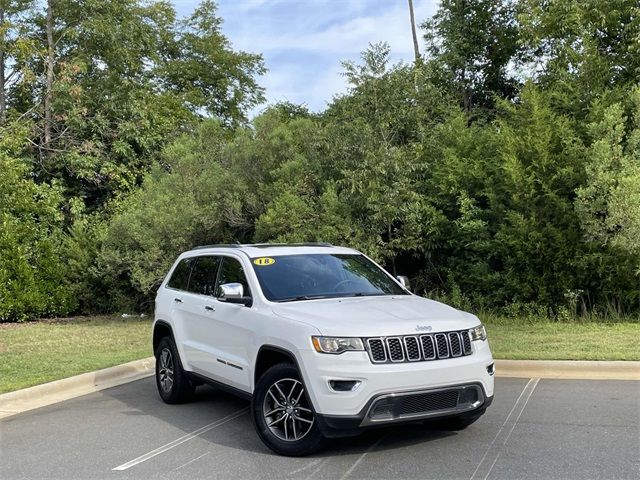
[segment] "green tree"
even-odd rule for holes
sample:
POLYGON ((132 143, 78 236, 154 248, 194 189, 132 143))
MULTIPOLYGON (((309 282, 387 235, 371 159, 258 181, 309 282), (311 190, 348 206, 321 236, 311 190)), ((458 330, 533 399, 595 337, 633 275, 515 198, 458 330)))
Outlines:
POLYGON ((625 96, 626 89, 637 83, 640 76, 640 6, 636 0, 521 0, 522 6, 520 15, 522 44, 526 48, 531 71, 537 72, 536 79, 541 86, 550 92, 558 108, 563 111, 573 112, 579 118, 583 118, 593 101, 604 96, 608 103, 615 103, 625 96))
POLYGON ((4 125, 7 119, 7 106, 11 99, 11 92, 20 88, 21 82, 29 81, 30 72, 25 69, 25 64, 37 51, 37 45, 28 38, 26 34, 29 28, 28 19, 28 12, 33 6, 34 0, 0 0, 0 128, 4 125))
POLYGON ((155 161, 167 140, 185 128, 190 128, 204 116, 213 116, 229 126, 243 122, 246 110, 262 101, 262 91, 254 78, 264 72, 261 56, 233 51, 220 29, 221 21, 212 2, 205 2, 185 21, 177 21, 173 6, 165 1, 148 3, 137 0, 57 0, 50 4, 52 21, 48 22, 44 12, 33 11, 31 38, 44 42, 50 29, 54 49, 46 55, 46 63, 38 56, 31 58, 30 67, 35 75, 26 92, 12 107, 32 117, 36 129, 32 139, 37 178, 42 181, 60 180, 67 197, 81 198, 91 212, 100 209, 111 199, 132 190, 155 161), (50 59, 53 69, 52 82, 47 73, 50 59))
POLYGON ((583 268, 590 272, 591 286, 586 302, 604 304, 610 313, 620 314, 635 308, 640 298, 640 91, 637 87, 626 100, 630 113, 627 117, 623 104, 618 103, 601 108, 599 113, 591 114, 601 117, 588 126, 592 142, 587 151, 586 183, 577 190, 576 208, 591 252, 582 260, 583 268))
POLYGON ((375 44, 363 53, 361 63, 344 63, 345 73, 350 85, 349 94, 335 100, 325 114, 331 147, 330 154, 341 176, 336 177, 339 198, 353 209, 352 217, 360 232, 351 243, 388 265, 392 271, 396 271, 396 258, 401 255, 417 255, 438 238, 442 219, 419 187, 427 173, 413 145, 423 135, 429 135, 435 125, 447 115, 446 97, 426 79, 425 71, 422 65, 389 67, 389 49, 387 44, 375 44), (416 79, 420 87, 416 89, 416 79))
POLYGON ((502 104, 498 122, 497 141, 503 176, 492 179, 497 183, 498 202, 494 207, 494 213, 501 216, 496 234, 496 259, 504 287, 497 295, 503 294, 501 301, 535 302, 546 306, 563 305, 565 292, 579 288, 572 261, 581 254, 581 233, 578 219, 574 212, 572 200, 575 191, 584 180, 584 148, 569 119, 552 111, 543 93, 529 85, 521 94, 521 106, 502 104))
MULTIPOLYGON (((591 135, 594 140, 587 152, 587 183, 578 190, 577 206, 581 215, 581 220, 590 239, 602 245, 610 244, 634 255, 640 261, 640 88, 636 88, 630 98, 632 117, 627 119, 622 104, 613 104, 604 110, 601 120, 590 125, 591 135)), ((638 267, 640 274, 640 262, 638 267)))
POLYGON ((158 69, 158 73, 163 89, 179 95, 182 103, 194 115, 204 112, 228 125, 236 126, 247 122, 246 113, 251 109, 264 101, 263 88, 258 85, 256 78, 266 72, 261 55, 232 50, 228 40, 221 32, 222 19, 218 16, 216 4, 210 0, 204 0, 188 18, 176 24, 177 35, 158 69))
POLYGON ((431 64, 436 82, 449 88, 458 98, 462 107, 467 113, 476 108, 494 108, 494 95, 503 98, 513 98, 517 92, 518 82, 512 71, 514 61, 518 60, 519 53, 516 2, 509 0, 443 0, 434 16, 421 25, 425 32, 424 37, 427 43, 427 56, 432 60, 431 64))
POLYGON ((244 178, 235 171, 225 169, 225 141, 228 135, 217 121, 202 123, 195 134, 182 136, 166 148, 162 156, 165 167, 156 166, 146 175, 142 186, 120 203, 107 228, 97 261, 93 266, 94 274, 101 277, 101 281, 110 286, 114 306, 147 309, 153 292, 178 254, 197 245, 234 241, 238 232, 252 224, 246 217, 245 204, 251 195, 244 178))
MULTIPOLYGON (((76 304, 65 275, 65 268, 62 259, 62 215, 60 209, 62 198, 60 188, 37 184, 31 179, 23 161, 10 155, 15 152, 4 138, 0 140, 0 321, 14 321, 37 316, 64 315, 75 308, 76 304)), ((14 135, 25 134, 25 130, 13 131, 14 135)))

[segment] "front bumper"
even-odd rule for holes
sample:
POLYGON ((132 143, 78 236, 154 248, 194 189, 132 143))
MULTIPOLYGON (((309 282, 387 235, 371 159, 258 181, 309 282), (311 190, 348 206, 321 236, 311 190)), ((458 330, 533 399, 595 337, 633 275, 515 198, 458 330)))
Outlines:
POLYGON ((493 401, 493 396, 487 398, 480 383, 463 385, 394 394, 384 394, 371 399, 357 415, 316 415, 319 428, 325 437, 340 437, 358 434, 364 428, 382 426, 397 423, 436 419, 441 419, 449 417, 479 417, 493 401))
POLYGON ((349 352, 339 355, 320 354, 312 350, 298 350, 301 357, 299 364, 312 403, 317 415, 334 417, 340 416, 364 418, 365 409, 377 398, 391 394, 397 396, 407 393, 465 385, 480 385, 484 399, 493 397, 494 381, 492 371, 487 369, 494 364, 488 341, 474 341, 472 354, 467 356, 439 360, 399 363, 373 364, 370 360, 367 352, 349 352), (335 392, 330 385, 330 380, 358 381, 358 386, 352 391, 335 392))

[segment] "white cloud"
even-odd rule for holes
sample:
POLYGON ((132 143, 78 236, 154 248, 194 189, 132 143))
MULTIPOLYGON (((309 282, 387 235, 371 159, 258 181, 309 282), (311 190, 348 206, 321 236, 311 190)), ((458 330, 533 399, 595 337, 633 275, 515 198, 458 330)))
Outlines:
MULTIPOLYGON (((329 53, 338 55, 348 53, 358 53, 365 49, 369 44, 381 41, 387 41, 396 55, 412 55, 413 51, 408 10, 405 3, 401 5, 394 2, 394 8, 377 14, 363 15, 334 24, 325 29, 307 33, 275 27, 272 31, 259 33, 257 37, 247 35, 236 40, 236 44, 243 49, 249 49, 253 46, 259 45, 264 52, 290 50, 304 50, 317 53, 329 53)), ((421 12, 424 18, 431 12, 430 3, 418 3, 419 8, 417 13, 418 19, 421 12)))
MULTIPOLYGON (((267 98, 270 103, 283 100, 306 104, 313 110, 322 110, 335 94, 346 91, 346 81, 340 74, 342 60, 358 60, 360 54, 369 44, 385 41, 390 45, 392 62, 404 61, 409 63, 413 58, 413 48, 407 0, 219 0, 219 11, 224 20, 223 29, 235 48, 251 52, 262 53, 269 71, 259 82, 267 89, 267 98)), ((433 0, 414 0, 415 16, 419 24, 435 12, 438 3, 433 0)), ((179 14, 188 14, 195 6, 193 0, 175 1, 179 14)))

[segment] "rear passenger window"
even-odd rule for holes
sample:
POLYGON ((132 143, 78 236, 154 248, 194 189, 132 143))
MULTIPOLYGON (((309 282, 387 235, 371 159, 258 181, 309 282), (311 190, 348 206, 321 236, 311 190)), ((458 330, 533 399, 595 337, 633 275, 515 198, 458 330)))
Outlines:
MULTIPOLYGON (((239 261, 230 257, 223 257, 222 264, 218 281, 218 285, 230 283, 239 283, 243 285, 244 293, 244 297, 250 297, 251 294, 247 280, 242 267, 239 261)), ((219 297, 219 291, 215 293, 219 297)))
POLYGON ((213 256, 202 256, 197 258, 191 274, 188 290, 193 293, 205 295, 213 295, 214 291, 220 258, 213 256))
POLYGON ((193 262, 193 258, 188 258, 180 261, 174 270, 172 275, 167 285, 168 287, 180 290, 187 290, 191 268, 193 262))

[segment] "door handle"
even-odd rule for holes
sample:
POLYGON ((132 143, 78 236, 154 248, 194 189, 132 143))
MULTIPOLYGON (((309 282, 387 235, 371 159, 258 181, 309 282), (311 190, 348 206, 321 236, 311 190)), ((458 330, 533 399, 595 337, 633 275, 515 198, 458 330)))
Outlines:
POLYGON ((182 303, 182 299, 178 298, 174 298, 174 302, 178 303, 182 303))
POLYGON ((204 307, 205 309, 206 310, 211 311, 215 311, 215 307, 209 306, 208 305, 204 307))

